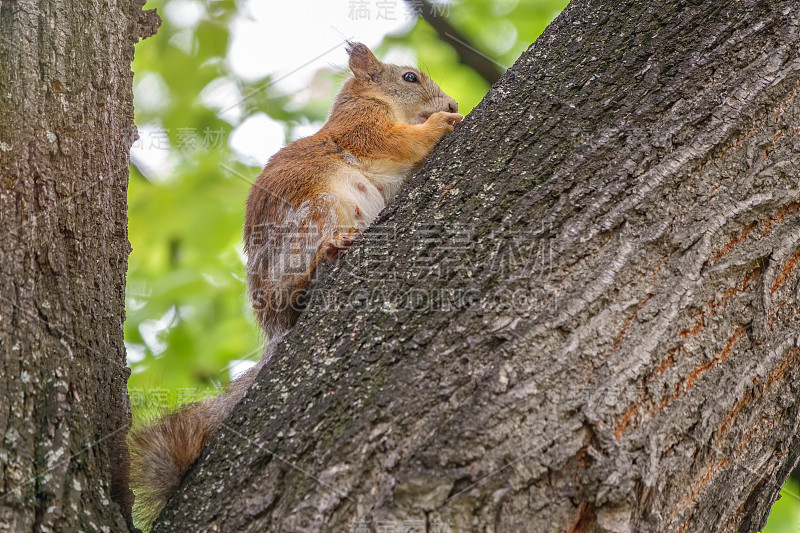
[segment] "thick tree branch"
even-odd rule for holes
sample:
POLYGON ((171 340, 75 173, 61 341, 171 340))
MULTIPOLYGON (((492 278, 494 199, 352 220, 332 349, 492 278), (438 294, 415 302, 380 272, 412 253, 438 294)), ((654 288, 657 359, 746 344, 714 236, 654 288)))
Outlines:
POLYGON ((789 1, 693 2, 640 0, 615 3, 575 0, 507 73, 408 186, 375 227, 317 285, 316 298, 165 510, 155 530, 267 531, 345 530, 352 525, 419 524, 431 531, 446 523, 454 531, 754 531, 760 527, 799 453, 800 193, 795 170, 800 166, 800 77, 798 12, 789 1), (335 305, 323 306, 323 296, 337 298, 335 305))

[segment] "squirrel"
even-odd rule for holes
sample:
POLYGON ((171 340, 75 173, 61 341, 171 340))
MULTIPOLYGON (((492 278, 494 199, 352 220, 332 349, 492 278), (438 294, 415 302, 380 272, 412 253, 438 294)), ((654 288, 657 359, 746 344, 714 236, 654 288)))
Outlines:
POLYGON ((146 529, 155 520, 187 472, 233 408, 246 393, 284 333, 299 319, 316 268, 322 263, 336 261, 396 195, 407 178, 422 166, 437 143, 463 119, 455 100, 445 94, 435 82, 418 69, 383 63, 362 43, 348 42, 349 66, 353 75, 345 82, 323 127, 314 135, 294 141, 272 156, 254 183, 247 200, 243 234, 247 263, 247 279, 250 298, 260 325, 270 340, 259 362, 230 384, 223 394, 184 407, 152 423, 134 428, 128 438, 131 452, 131 484, 135 494, 134 516, 146 529))
POLYGON ((271 158, 257 179, 248 196, 244 232, 248 285, 254 310, 264 331, 270 336, 293 326, 304 306, 305 294, 317 265, 335 260, 376 217, 389 201, 395 197, 405 180, 423 164, 436 144, 463 116, 457 113, 457 103, 443 92, 429 77, 416 69, 381 63, 365 45, 353 42, 348 48, 353 77, 347 81, 335 100, 329 119, 317 134, 295 141, 271 158))

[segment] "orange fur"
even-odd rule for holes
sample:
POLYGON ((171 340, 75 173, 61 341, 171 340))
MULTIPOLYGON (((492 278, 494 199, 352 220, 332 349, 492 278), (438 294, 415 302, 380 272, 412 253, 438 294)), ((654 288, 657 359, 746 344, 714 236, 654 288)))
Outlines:
POLYGON ((167 500, 177 489, 184 475, 200 454, 210 438, 208 427, 209 420, 203 410, 195 405, 164 416, 155 423, 132 431, 129 437, 129 445, 132 451, 131 464, 131 482, 136 495, 134 516, 138 522, 150 525, 157 517, 167 500))

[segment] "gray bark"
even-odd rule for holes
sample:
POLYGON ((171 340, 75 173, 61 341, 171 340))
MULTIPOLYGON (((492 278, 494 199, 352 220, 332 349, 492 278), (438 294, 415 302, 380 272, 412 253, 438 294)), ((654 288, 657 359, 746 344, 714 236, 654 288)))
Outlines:
POLYGON ((156 524, 155 531, 313 531, 381 530, 472 531, 669 532, 754 531, 760 528, 800 452, 798 386, 800 382, 800 213, 800 102, 799 9, 789 1, 574 0, 438 150, 379 221, 388 232, 373 229, 316 283, 315 299, 190 473, 156 524))
POLYGON ((125 437, 130 421, 123 336, 125 271, 130 247, 127 239, 126 196, 130 145, 134 139, 131 60, 137 39, 155 31, 155 14, 141 11, 144 0, 98 3, 87 0, 76 2, 36 2, 28 0, 1 0, 0 5, 0 399, 0 531, 127 531, 130 521, 125 437))

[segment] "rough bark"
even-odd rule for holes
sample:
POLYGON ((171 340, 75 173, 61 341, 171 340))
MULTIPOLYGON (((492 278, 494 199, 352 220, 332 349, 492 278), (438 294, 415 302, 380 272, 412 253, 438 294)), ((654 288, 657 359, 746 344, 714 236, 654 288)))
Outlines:
POLYGON ((156 17, 141 10, 144 0, 98 3, 87 0, 72 2, 36 2, 28 0, 1 0, 0 5, 0 396, 2 403, 0 410, 0 531, 122 531, 130 525, 130 500, 127 489, 125 436, 130 423, 123 331, 125 273, 130 246, 127 239, 126 196, 130 145, 134 139, 131 60, 137 39, 155 31, 156 17), (119 475, 112 480, 111 467, 117 467, 119 475))
POLYGON ((388 231, 370 230, 317 285, 316 298, 186 479, 156 525, 156 531, 400 531, 402 527, 431 531, 675 532, 754 531, 760 528, 799 454, 800 307, 800 194, 797 173, 800 163, 800 77, 798 7, 789 1, 574 0, 438 150, 380 221, 388 231), (322 306, 322 295, 337 297, 336 305, 322 306))

